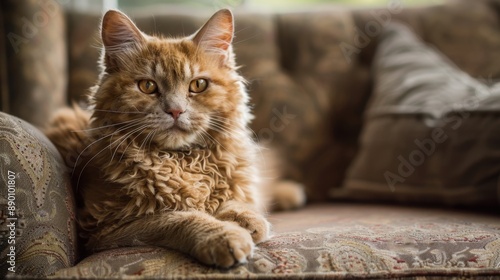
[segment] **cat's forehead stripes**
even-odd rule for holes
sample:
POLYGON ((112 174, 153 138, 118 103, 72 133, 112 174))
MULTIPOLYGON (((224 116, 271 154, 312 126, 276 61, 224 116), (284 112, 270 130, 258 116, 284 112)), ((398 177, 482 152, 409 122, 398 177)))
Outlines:
POLYGON ((185 61, 184 66, 184 76, 186 77, 190 77, 192 76, 192 72, 191 68, 190 63, 186 63, 185 61))
POLYGON ((192 46, 190 46, 185 42, 171 42, 165 41, 161 42, 155 41, 151 46, 150 54, 152 54, 150 61, 150 67, 152 74, 156 77, 163 77, 172 82, 184 81, 192 78, 199 71, 200 67, 197 61, 196 49, 192 46))
POLYGON ((204 77, 208 76, 207 72, 203 71, 202 62, 197 54, 196 48, 192 43, 188 43, 184 41, 171 41, 166 40, 162 41, 153 41, 150 45, 149 55, 146 72, 153 78, 166 90, 171 90, 179 85, 184 85, 192 79, 203 76, 204 77))

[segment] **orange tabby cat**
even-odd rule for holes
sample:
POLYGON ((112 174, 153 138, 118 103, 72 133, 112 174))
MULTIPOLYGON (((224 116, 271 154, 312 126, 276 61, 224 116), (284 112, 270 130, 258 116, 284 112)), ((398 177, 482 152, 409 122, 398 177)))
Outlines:
MULTIPOLYGON (((268 238, 271 227, 264 216, 264 200, 259 189, 258 147, 254 142, 247 126, 252 117, 247 105, 249 98, 245 90, 243 78, 237 73, 231 45, 233 37, 233 17, 229 10, 220 10, 194 35, 179 39, 152 37, 141 32, 127 16, 117 11, 107 11, 102 22, 102 39, 104 47, 102 62, 102 73, 90 96, 91 108, 89 112, 76 108, 63 110, 57 113, 46 133, 73 169, 72 175, 80 208, 79 221, 88 238, 87 248, 92 251, 115 247, 147 244, 173 248, 191 255, 206 264, 227 267, 244 262, 252 253, 254 245, 268 238), (79 155, 75 163, 68 159, 73 155, 79 155)), ((292 208, 303 203, 302 192, 289 183, 284 192, 292 195, 280 203, 292 208)))

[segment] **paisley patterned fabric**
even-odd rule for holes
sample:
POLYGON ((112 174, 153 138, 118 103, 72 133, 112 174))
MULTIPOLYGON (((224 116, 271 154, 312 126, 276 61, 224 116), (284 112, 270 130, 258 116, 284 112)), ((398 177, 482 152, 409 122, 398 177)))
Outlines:
POLYGON ((14 266, 15 275, 26 275, 40 277, 52 274, 59 269, 72 266, 76 263, 78 257, 74 199, 68 175, 57 151, 47 138, 36 129, 20 119, 0 113, 0 179, 2 183, 0 190, 0 275, 4 275, 8 272, 13 272, 9 268, 14 266), (15 246, 15 264, 8 263, 11 259, 11 246, 15 246))
POLYGON ((270 240, 260 244, 248 264, 228 270, 223 270, 207 267, 178 252, 156 247, 120 248, 92 255, 74 267, 60 270, 53 277, 107 278, 112 277, 174 279, 276 279, 284 277, 288 279, 337 279, 349 277, 368 277, 380 279, 397 278, 439 279, 448 276, 479 279, 493 279, 500 276, 500 218, 478 213, 389 206, 336 204, 319 204, 294 212, 274 214, 269 217, 274 226, 275 235, 270 240))

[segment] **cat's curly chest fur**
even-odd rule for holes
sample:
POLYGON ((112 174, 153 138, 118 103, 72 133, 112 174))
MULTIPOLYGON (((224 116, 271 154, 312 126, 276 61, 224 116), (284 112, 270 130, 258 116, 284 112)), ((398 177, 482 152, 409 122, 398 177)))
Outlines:
POLYGON ((145 214, 168 210, 197 210, 214 213, 220 204, 231 197, 232 191, 228 182, 231 172, 229 167, 220 166, 220 162, 216 163, 219 159, 209 150, 196 150, 187 152, 168 152, 139 154, 126 160, 119 165, 123 167, 110 171, 107 177, 122 185, 122 190, 131 198, 126 208, 134 208, 134 213, 145 214))

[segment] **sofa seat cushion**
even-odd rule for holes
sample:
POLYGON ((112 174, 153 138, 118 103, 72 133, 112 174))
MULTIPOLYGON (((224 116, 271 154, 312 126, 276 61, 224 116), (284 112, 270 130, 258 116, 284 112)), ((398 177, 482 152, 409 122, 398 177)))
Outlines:
POLYGON ((500 218, 482 213, 474 213, 437 209, 415 208, 392 206, 348 204, 318 204, 309 206, 298 211, 272 214, 268 219, 273 223, 275 235, 269 240, 259 245, 248 264, 228 270, 222 270, 205 266, 185 255, 171 250, 155 247, 120 248, 91 255, 72 268, 63 269, 56 273, 55 277, 128 277, 132 278, 221 279, 276 278, 284 276, 294 279, 327 279, 348 277, 370 277, 377 278, 422 276, 431 279, 447 276, 478 278, 500 276, 500 218))

